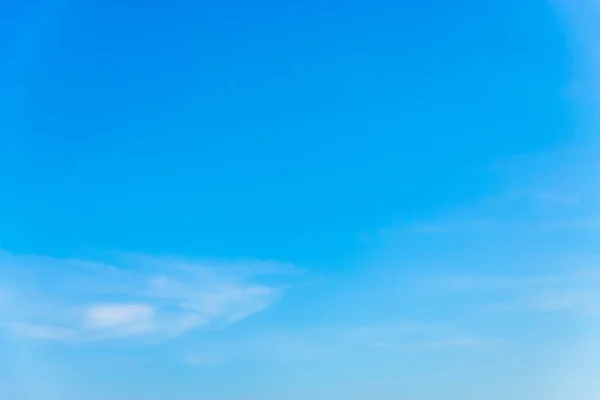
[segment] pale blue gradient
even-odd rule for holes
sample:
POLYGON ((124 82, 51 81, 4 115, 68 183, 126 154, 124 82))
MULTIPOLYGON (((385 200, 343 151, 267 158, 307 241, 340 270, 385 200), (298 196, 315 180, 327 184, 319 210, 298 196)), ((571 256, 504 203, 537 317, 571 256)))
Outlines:
POLYGON ((441 399, 593 400, 600 395, 596 383, 600 297, 597 138, 599 63, 597 44, 600 7, 591 0, 565 3, 534 0, 427 2, 280 2, 28 1, 0 4, 0 254, 0 395, 14 400, 112 400, 441 399))

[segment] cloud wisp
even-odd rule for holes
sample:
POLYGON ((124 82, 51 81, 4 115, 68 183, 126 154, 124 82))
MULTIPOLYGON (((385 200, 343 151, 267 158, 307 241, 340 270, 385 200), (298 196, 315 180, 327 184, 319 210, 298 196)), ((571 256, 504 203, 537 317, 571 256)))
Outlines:
POLYGON ((528 312, 542 312, 563 313, 586 318, 600 318, 600 269, 579 269, 562 274, 529 276, 458 276, 428 279, 429 284, 437 290, 437 294, 482 293, 499 295, 500 303, 495 303, 493 309, 499 309, 528 312))
POLYGON ((203 366, 228 363, 249 360, 280 364, 287 364, 301 362, 325 362, 364 355, 377 357, 382 355, 395 357, 408 353, 460 351, 464 354, 469 353, 492 352, 510 345, 508 341, 496 338, 467 334, 450 326, 434 324, 399 323, 391 324, 374 324, 369 325, 347 326, 330 326, 312 327, 293 330, 265 331, 252 335, 237 338, 233 340, 219 340, 197 344, 180 358, 187 364, 203 366))
POLYGON ((198 328, 213 328, 227 326, 268 308, 280 295, 284 286, 280 283, 263 283, 265 274, 272 276, 278 272, 289 273, 290 267, 282 264, 253 262, 228 263, 224 262, 198 262, 173 258, 121 255, 116 262, 106 264, 82 260, 67 260, 43 257, 21 256, 3 253, 0 256, 0 274, 7 289, 2 296, 3 306, 0 311, 2 325, 14 332, 36 339, 76 341, 102 340, 132 337, 173 337, 198 328))

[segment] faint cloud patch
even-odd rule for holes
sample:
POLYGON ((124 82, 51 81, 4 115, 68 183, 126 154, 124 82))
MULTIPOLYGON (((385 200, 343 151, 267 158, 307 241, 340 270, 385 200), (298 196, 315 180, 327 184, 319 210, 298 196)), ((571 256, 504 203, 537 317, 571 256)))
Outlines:
POLYGON ((225 362, 217 358, 212 357, 200 356, 188 356, 183 358, 183 362, 190 365, 197 366, 217 366, 221 365, 225 362))
POLYGON ((102 340, 143 336, 164 338, 178 335, 203 327, 217 328, 227 326, 264 310, 275 302, 287 285, 282 278, 289 275, 294 268, 283 263, 279 272, 275 262, 216 262, 183 260, 179 258, 120 255, 117 260, 107 264, 84 260, 67 260, 45 257, 12 255, 8 253, 0 253, 0 276, 12 293, 19 294, 10 298, 0 317, 3 325, 15 332, 36 339, 75 341, 102 340))
MULTIPOLYGON (((444 351, 454 349, 465 351, 493 351, 508 345, 508 341, 466 335, 447 326, 432 324, 399 323, 383 325, 379 324, 343 327, 318 327, 306 328, 294 331, 278 331, 264 332, 230 341, 213 341, 197 347, 189 354, 210 354, 209 360, 216 359, 221 363, 239 362, 246 360, 256 360, 270 363, 283 364, 335 360, 340 360, 348 357, 352 358, 359 354, 369 355, 381 350, 408 351, 444 351)), ((193 364, 188 357, 184 357, 183 362, 193 364)))
POLYGON ((145 304, 124 304, 115 303, 111 304, 95 304, 85 307, 83 311, 83 325, 86 330, 97 331, 109 336, 127 336, 148 333, 155 329, 155 316, 156 310, 152 306, 145 304))
POLYGON ((519 202, 526 202, 541 205, 543 204, 552 206, 569 208, 570 207, 575 207, 581 204, 583 200, 582 194, 574 191, 563 191, 536 189, 526 189, 528 190, 513 191, 499 198, 499 203, 503 204, 519 202))
POLYGON ((40 325, 24 323, 9 323, 8 326, 12 331, 34 339, 53 340, 70 340, 75 338, 76 332, 73 330, 61 327, 44 325, 40 325))
POLYGON ((505 340, 480 338, 476 337, 459 336, 457 337, 452 337, 435 340, 415 342, 403 343, 377 342, 371 344, 372 347, 390 350, 403 350, 407 351, 422 350, 430 350, 469 349, 489 351, 490 350, 496 350, 507 346, 511 343, 505 340))
POLYGON ((496 299, 500 298, 491 307, 497 311, 514 311, 567 313, 582 317, 600 317, 600 269, 582 269, 562 274, 529 276, 461 276, 430 278, 426 279, 438 295, 458 294, 463 293, 494 294, 496 299))

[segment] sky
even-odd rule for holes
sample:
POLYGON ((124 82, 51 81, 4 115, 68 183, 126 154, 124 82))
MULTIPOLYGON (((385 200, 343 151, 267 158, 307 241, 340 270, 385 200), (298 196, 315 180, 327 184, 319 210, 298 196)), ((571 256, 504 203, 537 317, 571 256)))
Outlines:
POLYGON ((600 4, 595 0, 411 1, 260 1, 14 0, 0 4, 0 393, 11 400, 302 400, 306 399, 449 400, 591 400, 600 397, 600 194, 597 190, 600 100, 600 4))

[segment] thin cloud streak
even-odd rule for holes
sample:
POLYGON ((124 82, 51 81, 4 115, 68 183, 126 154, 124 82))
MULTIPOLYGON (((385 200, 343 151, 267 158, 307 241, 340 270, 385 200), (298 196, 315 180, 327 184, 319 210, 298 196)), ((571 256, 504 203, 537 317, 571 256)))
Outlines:
POLYGON ((187 355, 181 358, 182 362, 192 364, 197 358, 199 365, 207 365, 206 360, 218 360, 220 364, 233 363, 245 360, 253 360, 279 364, 285 364, 301 362, 316 362, 336 360, 361 354, 377 356, 381 350, 393 350, 398 352, 443 351, 457 349, 464 351, 494 351, 505 347, 511 343, 502 339, 482 337, 475 335, 467 335, 448 325, 417 323, 398 323, 394 324, 378 324, 340 327, 342 326, 327 326, 307 328, 291 331, 264 331, 258 334, 247 336, 231 341, 218 340, 200 345, 193 349, 189 349, 187 355))
POLYGON ((494 339, 489 339, 474 337, 459 336, 457 337, 452 337, 435 340, 415 342, 403 343, 377 342, 371 344, 371 347, 380 348, 388 350, 400 350, 404 351, 427 350, 441 350, 460 349, 462 352, 466 349, 481 350, 494 350, 508 346, 510 342, 506 340, 494 339))
POLYGON ((492 293, 500 296, 502 303, 495 303, 493 307, 496 310, 534 312, 555 312, 568 313, 581 317, 596 318, 600 317, 600 268, 596 269, 583 269, 570 272, 560 275, 518 276, 456 276, 432 278, 427 279, 427 286, 434 288, 437 295, 444 296, 471 293, 492 293))
MULTIPOLYGON (((224 327, 267 309, 276 301, 283 291, 283 283, 261 283, 259 274, 252 275, 250 269, 255 265, 263 265, 259 261, 248 265, 243 274, 235 275, 237 264, 221 262, 217 265, 200 262, 181 261, 175 258, 155 258, 143 256, 126 260, 126 267, 116 264, 104 264, 86 260, 66 260, 44 257, 21 256, 4 253, 0 259, 4 280, 19 297, 10 299, 10 305, 2 315, 2 325, 14 332, 36 339, 76 341, 99 340, 147 336, 169 338, 203 327, 224 327), (137 264, 131 266, 131 260, 135 260, 137 264)), ((269 267, 274 274, 277 265, 270 261, 269 267)))

